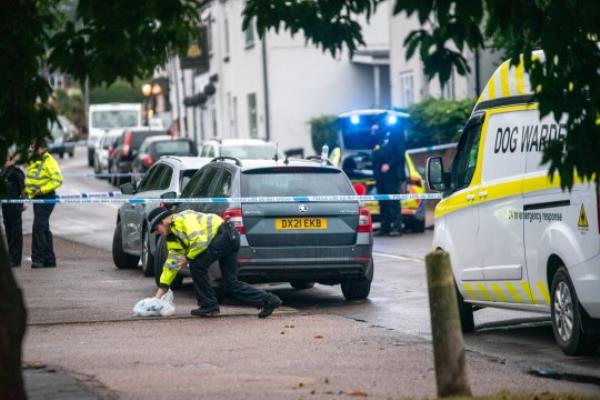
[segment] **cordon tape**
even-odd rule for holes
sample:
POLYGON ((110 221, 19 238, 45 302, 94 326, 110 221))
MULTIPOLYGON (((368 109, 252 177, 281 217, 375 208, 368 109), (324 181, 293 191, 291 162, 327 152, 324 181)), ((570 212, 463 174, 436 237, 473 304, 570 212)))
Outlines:
POLYGON ((98 203, 102 204, 121 203, 137 204, 158 203, 247 203, 271 203, 275 202, 280 203, 330 202, 379 201, 410 200, 436 200, 442 198, 441 194, 437 193, 413 194, 365 195, 361 196, 357 195, 341 195, 293 196, 259 197, 226 197, 204 198, 183 198, 175 199, 153 198, 119 197, 114 197, 115 192, 107 192, 103 193, 99 193, 94 196, 90 193, 84 193, 77 195, 63 195, 59 197, 51 199, 0 199, 0 204, 79 204, 98 203), (108 196, 106 193, 114 193, 108 196))

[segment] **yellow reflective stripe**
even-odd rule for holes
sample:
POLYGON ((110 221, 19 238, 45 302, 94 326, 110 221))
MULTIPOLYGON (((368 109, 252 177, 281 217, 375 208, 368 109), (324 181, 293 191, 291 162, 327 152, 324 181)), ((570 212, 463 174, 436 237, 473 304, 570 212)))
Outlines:
POLYGON ((499 300, 503 302, 509 302, 509 300, 504 294, 499 284, 495 282, 493 282, 492 284, 491 282, 491 287, 494 293, 499 300))
POLYGON ((463 287, 466 293, 468 298, 475 300, 479 299, 472 287, 469 283, 463 283, 463 287))
POLYGON ((476 284, 479 293, 483 296, 483 300, 484 299, 491 302, 494 300, 488 291, 484 283, 477 283, 477 286, 476 284))
POLYGON ((546 304, 550 304, 550 296, 545 284, 543 281, 538 281, 537 283, 537 287, 542 297, 542 299, 546 304))
POLYGON ((509 66, 510 62, 506 60, 500 67, 500 77, 501 89, 502 97, 509 97, 510 95, 509 82, 509 66))
POLYGON ((490 79, 487 86, 488 86, 488 100, 492 100, 496 98, 496 83, 495 81, 496 77, 496 73, 494 73, 490 79))
POLYGON ((508 291, 514 300, 515 302, 519 303, 523 302, 523 300, 515 286, 514 286, 512 282, 506 282, 505 285, 508 291))
POLYGON ((525 294, 531 303, 534 303, 534 300, 532 295, 531 290, 529 283, 530 282, 524 281, 520 283, 522 284, 521 285, 525 293, 525 294))
POLYGON ((524 63, 522 59, 521 60, 521 61, 516 68, 516 85, 517 95, 525 95, 526 93, 524 78, 524 63))

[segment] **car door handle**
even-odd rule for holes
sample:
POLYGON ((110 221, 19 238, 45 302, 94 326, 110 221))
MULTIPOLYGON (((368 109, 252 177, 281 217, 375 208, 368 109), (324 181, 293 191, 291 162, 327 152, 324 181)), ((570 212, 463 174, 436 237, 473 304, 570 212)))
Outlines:
POLYGON ((473 194, 467 194, 466 196, 466 200, 469 201, 474 201, 475 197, 475 195, 473 194))
POLYGON ((486 191, 480 191, 478 194, 480 199, 486 198, 488 196, 488 192, 486 191))

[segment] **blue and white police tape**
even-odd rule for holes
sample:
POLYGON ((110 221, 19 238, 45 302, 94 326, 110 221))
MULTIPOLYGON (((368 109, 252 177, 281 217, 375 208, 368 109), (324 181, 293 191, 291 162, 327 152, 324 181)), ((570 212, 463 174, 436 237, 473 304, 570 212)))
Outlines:
POLYGON ((78 198, 85 198, 108 197, 118 197, 123 196, 123 193, 114 191, 116 192, 85 192, 73 194, 58 194, 55 196, 59 199, 78 198))
POLYGON ((423 194, 397 194, 365 195, 361 196, 357 195, 334 195, 296 196, 284 196, 240 197, 193 198, 163 199, 165 198, 108 197, 83 197, 44 199, 0 199, 0 204, 22 204, 26 203, 39 204, 75 204, 98 203, 102 204, 123 203, 135 204, 162 203, 247 203, 294 203, 317 202, 341 202, 368 201, 421 200, 435 200, 443 198, 440 193, 425 193, 423 194))
POLYGON ((127 177, 144 176, 144 173, 133 173, 129 172, 121 173, 103 173, 81 172, 65 172, 61 174, 64 176, 87 177, 105 178, 112 177, 127 177))

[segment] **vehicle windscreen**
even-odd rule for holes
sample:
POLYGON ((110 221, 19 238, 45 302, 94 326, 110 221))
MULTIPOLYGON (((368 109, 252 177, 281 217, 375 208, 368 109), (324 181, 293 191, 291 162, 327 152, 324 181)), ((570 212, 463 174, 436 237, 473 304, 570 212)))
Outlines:
POLYGON ((105 111, 92 111, 92 128, 109 129, 133 127, 138 126, 139 112, 135 110, 109 110, 105 111))
POLYGON ((167 134, 167 131, 134 131, 131 143, 131 147, 134 149, 139 149, 139 148, 145 139, 152 136, 165 135, 167 134))
POLYGON ((190 155, 193 151, 191 142, 184 140, 172 140, 170 141, 162 141, 154 143, 155 150, 158 155, 190 155))
POLYGON ((269 196, 293 196, 334 195, 354 195, 353 189, 346 177, 341 171, 336 170, 304 168, 289 172, 293 168, 285 168, 282 172, 274 168, 270 170, 248 171, 242 174, 242 195, 250 197, 269 196))
POLYGON ((277 150, 275 145, 266 143, 268 144, 262 145, 225 145, 221 147, 221 156, 234 157, 240 159, 272 159, 275 155, 277 150))

